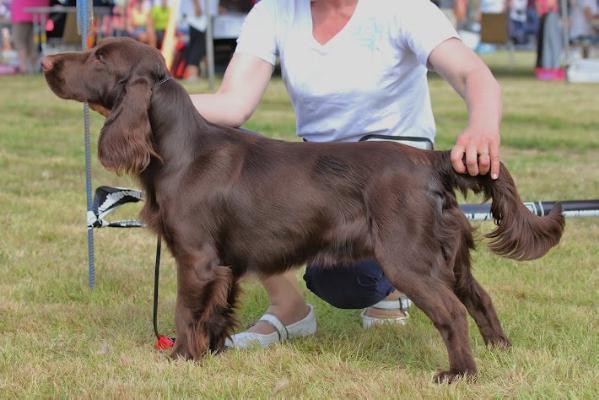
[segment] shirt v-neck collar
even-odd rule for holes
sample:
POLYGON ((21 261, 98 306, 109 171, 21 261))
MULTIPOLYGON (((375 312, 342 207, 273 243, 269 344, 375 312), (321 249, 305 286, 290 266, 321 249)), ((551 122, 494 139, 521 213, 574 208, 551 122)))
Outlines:
POLYGON ((350 18, 342 28, 332 37, 324 43, 322 45, 315 37, 313 31, 313 23, 311 7, 311 0, 304 0, 304 16, 306 19, 307 32, 311 45, 320 50, 325 50, 331 47, 343 38, 351 28, 357 18, 357 15, 359 11, 362 0, 358 0, 353 12, 350 18))

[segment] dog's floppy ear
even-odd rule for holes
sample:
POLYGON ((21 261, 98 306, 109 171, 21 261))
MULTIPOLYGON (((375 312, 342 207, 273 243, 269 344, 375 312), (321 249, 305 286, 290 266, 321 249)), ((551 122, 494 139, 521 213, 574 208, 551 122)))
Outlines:
POLYGON ((138 176, 149 165, 152 155, 159 158, 152 145, 152 135, 148 112, 152 91, 153 82, 145 76, 134 75, 127 80, 112 110, 101 131, 98 149, 99 160, 104 167, 117 173, 126 173, 138 176))

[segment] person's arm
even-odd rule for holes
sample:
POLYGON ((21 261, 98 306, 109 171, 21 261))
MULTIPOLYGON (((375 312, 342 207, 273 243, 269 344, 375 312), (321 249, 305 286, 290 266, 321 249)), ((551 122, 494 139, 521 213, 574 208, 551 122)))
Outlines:
POLYGON ((135 11, 133 7, 129 6, 125 11, 126 27, 127 32, 131 35, 133 32, 135 23, 133 13, 134 15, 135 11))
POLYGON ((465 101, 469 116, 467 128, 457 137, 456 143, 451 150, 451 159, 454 169, 459 173, 467 172, 471 175, 484 175, 490 172, 493 179, 497 179, 500 167, 500 156, 499 152, 500 138, 500 127, 502 111, 501 88, 486 65, 477 55, 463 44, 460 40, 453 38, 443 42, 432 51, 429 57, 429 64, 437 72, 456 90, 465 101))
POLYGON ((198 17, 202 15, 203 14, 202 9, 200 4, 200 0, 192 0, 192 3, 194 11, 195 16, 198 17))
POLYGON ((148 13, 146 20, 146 29, 148 37, 148 44, 153 47, 156 47, 156 32, 153 18, 151 13, 148 13))
POLYGON ((590 5, 585 5, 583 8, 583 13, 585 17, 586 20, 590 23, 591 23, 594 17, 593 10, 590 5))
POLYGON ((235 53, 225 72, 221 86, 215 94, 201 94, 191 95, 192 102, 201 115, 210 122, 221 125, 238 127, 248 120, 256 108, 267 86, 273 71, 273 65, 259 57, 248 54, 235 53))
POLYGON ((456 0, 454 1, 453 10, 456 18, 456 22, 457 26, 461 26, 464 21, 466 20, 468 7, 468 0, 456 0))

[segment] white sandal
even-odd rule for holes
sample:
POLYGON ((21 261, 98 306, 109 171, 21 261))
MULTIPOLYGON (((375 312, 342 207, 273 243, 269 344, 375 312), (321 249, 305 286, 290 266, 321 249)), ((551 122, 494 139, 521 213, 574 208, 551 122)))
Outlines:
POLYGON ((364 329, 377 325, 388 324, 386 323, 401 325, 406 325, 409 316, 408 309, 412 304, 411 300, 406 297, 401 297, 396 300, 383 300, 371 306, 371 308, 386 310, 397 310, 402 311, 404 315, 399 317, 381 318, 373 317, 366 315, 367 309, 363 310, 361 314, 362 320, 362 325, 364 329))
POLYGON ((263 334, 247 331, 232 335, 231 337, 226 339, 225 344, 226 347, 247 348, 257 343, 264 348, 276 343, 282 342, 292 338, 309 336, 315 334, 317 326, 313 306, 308 304, 309 310, 308 314, 301 320, 289 325, 284 325, 278 317, 270 313, 266 313, 257 321, 263 321, 269 323, 276 331, 269 334, 263 334))

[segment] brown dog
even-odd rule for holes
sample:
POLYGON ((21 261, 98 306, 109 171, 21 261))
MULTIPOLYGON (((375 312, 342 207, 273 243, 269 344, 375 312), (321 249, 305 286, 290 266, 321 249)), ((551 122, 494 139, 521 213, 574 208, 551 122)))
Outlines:
POLYGON ((466 311, 471 313, 487 345, 509 346, 489 296, 470 274, 470 250, 474 247, 471 227, 459 207, 453 190, 481 192, 492 199, 492 212, 499 227, 489 235, 493 252, 519 260, 539 258, 560 241, 564 223, 559 206, 547 217, 538 218, 524 208, 508 171, 502 165, 499 179, 494 181, 487 176, 459 175, 452 169, 448 152, 424 151, 388 142, 336 143, 287 143, 208 123, 195 110, 186 91, 171 78, 158 51, 129 39, 108 39, 89 51, 61 54, 45 58, 42 64, 48 84, 59 97, 87 102, 109 114, 99 138, 99 159, 106 168, 138 176, 147 196, 141 218, 165 240, 177 262, 176 344, 173 355, 197 360, 208 351, 220 351, 234 327, 234 309, 239 279, 246 271, 273 275, 312 260, 328 264, 374 257, 392 284, 404 293, 430 318, 448 347, 450 370, 437 374, 436 381, 451 380, 458 376, 475 374, 476 368, 468 340, 466 311))

